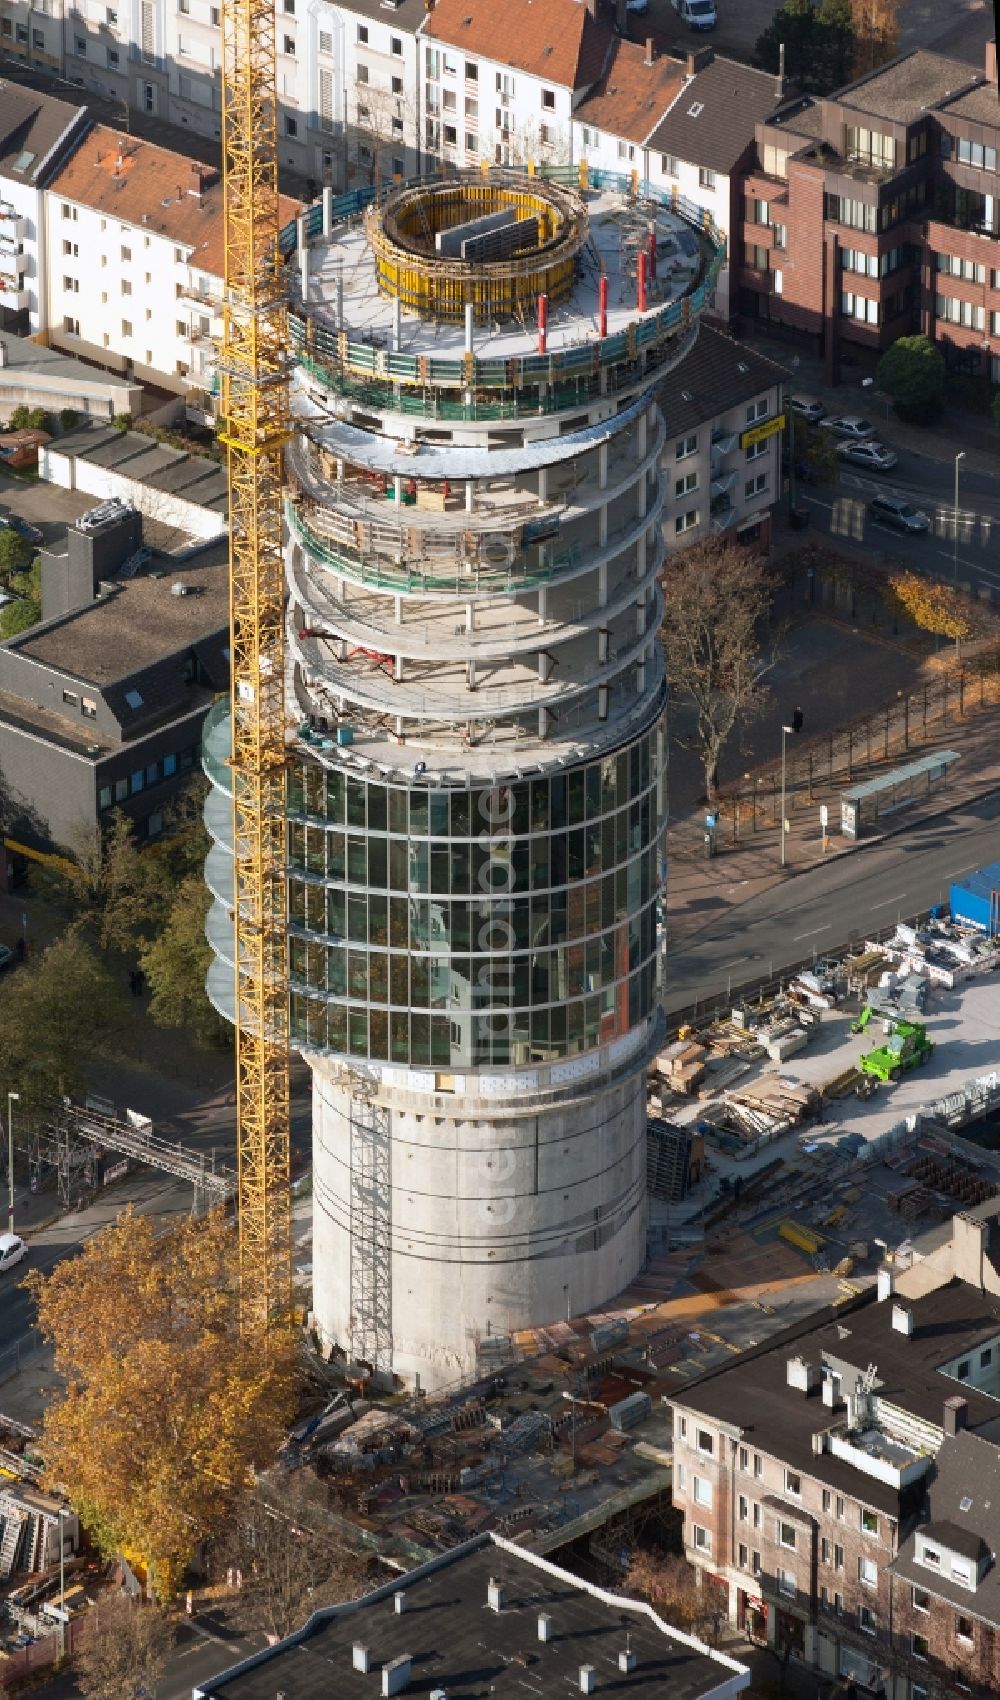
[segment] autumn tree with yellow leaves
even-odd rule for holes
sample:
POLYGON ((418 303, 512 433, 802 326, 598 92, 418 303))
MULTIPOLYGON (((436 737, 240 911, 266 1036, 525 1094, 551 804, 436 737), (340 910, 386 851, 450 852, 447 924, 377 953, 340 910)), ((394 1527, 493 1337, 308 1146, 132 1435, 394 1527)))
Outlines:
POLYGON ((972 626, 961 595, 952 586, 924 578, 912 572, 902 571, 891 575, 888 581, 886 599, 892 611, 903 615, 923 630, 960 642, 971 634, 972 626))
POLYGON ((152 1590, 161 1600, 172 1597, 197 1546, 221 1526, 256 1471, 272 1462, 294 1406, 295 1345, 271 1346, 266 1361, 259 1340, 241 1338, 238 1328, 235 1233, 218 1211, 200 1220, 187 1219, 163 1234, 150 1218, 129 1213, 87 1243, 79 1257, 62 1262, 47 1276, 37 1272, 28 1278, 43 1336, 50 1342, 65 1391, 45 1415, 41 1444, 48 1482, 65 1490, 90 1535, 107 1556, 122 1552, 146 1571, 152 1590))

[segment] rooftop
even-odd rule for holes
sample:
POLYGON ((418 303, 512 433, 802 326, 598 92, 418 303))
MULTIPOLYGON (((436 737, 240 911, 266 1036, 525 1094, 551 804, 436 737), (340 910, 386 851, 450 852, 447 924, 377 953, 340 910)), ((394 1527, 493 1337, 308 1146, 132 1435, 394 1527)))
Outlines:
POLYGON ((24 657, 64 672, 68 676, 102 687, 133 675, 167 656, 195 645, 229 626, 228 563, 224 546, 215 546, 203 555, 154 578, 148 572, 118 585, 114 592, 77 611, 37 626, 7 645, 24 657), (172 586, 181 581, 188 587, 188 595, 174 595, 172 586))
POLYGON ((762 390, 789 383, 792 377, 791 371, 701 322, 692 348, 672 371, 658 398, 666 419, 668 439, 690 430, 759 395, 762 390))
POLYGON ((1000 102, 996 83, 985 81, 953 99, 941 103, 940 115, 945 118, 953 117, 972 123, 982 124, 996 129, 1000 128, 1000 102))
POLYGON ((427 41, 449 45, 474 56, 495 61, 547 83, 578 91, 589 88, 602 76, 614 39, 610 26, 592 16, 583 0, 507 0, 501 8, 492 0, 437 0, 428 29, 427 41))
POLYGON ((929 1483, 926 1505, 931 1521, 921 1523, 902 1545, 891 1566, 895 1573, 922 1589, 992 1623, 1000 1625, 1000 1569, 995 1560, 1000 1551, 1000 1447, 968 1432, 946 1439, 937 1456, 935 1472, 929 1483), (995 1558, 973 1591, 915 1561, 917 1531, 939 1541, 942 1546, 978 1562, 985 1548, 995 1558))
POLYGON ((619 38, 614 44, 611 60, 599 83, 576 109, 574 115, 576 121, 641 145, 645 142, 684 87, 686 78, 683 65, 674 59, 660 55, 647 62, 645 45, 619 38))
POLYGON ((684 1700, 735 1695, 749 1686, 746 1668, 673 1629, 645 1605, 610 1594, 520 1550, 512 1543, 487 1536, 461 1546, 354 1603, 317 1612, 299 1633, 196 1688, 200 1700, 273 1700, 278 1689, 287 1700, 312 1700, 334 1692, 340 1700, 370 1700, 378 1679, 355 1668, 353 1648, 359 1643, 369 1651, 373 1672, 402 1656, 410 1656, 415 1672, 407 1693, 444 1690, 450 1700, 489 1694, 497 1700, 525 1700, 523 1695, 578 1691, 580 1667, 594 1666, 599 1690, 625 1686, 629 1694, 684 1700), (493 1578, 504 1588, 504 1607, 496 1612, 486 1603, 493 1578), (637 1662, 629 1675, 622 1676, 619 1659, 630 1648, 637 1662), (550 1617, 551 1638, 543 1643, 539 1637, 539 1613, 550 1617), (396 1613, 394 1595, 404 1593, 404 1612, 396 1613))
POLYGON ((136 388, 135 384, 109 371, 87 364, 70 353, 4 331, 0 337, 5 354, 4 362, 0 369, 0 387, 24 383, 29 377, 34 387, 51 388, 57 396, 71 388, 83 393, 103 391, 120 392, 123 411, 127 410, 129 394, 136 388))
POLYGON ((0 177, 40 186, 59 147, 75 128, 81 136, 86 130, 87 116, 78 107, 39 92, 0 79, 0 177))
MULTIPOLYGON (((917 50, 901 57, 841 90, 833 97, 837 105, 851 108, 872 116, 902 123, 912 123, 928 110, 977 82, 982 82, 983 74, 967 63, 923 50, 917 50)), ((994 115, 996 115, 996 94, 994 90, 994 115)))
POLYGON ((693 76, 649 139, 650 147, 718 172, 730 173, 749 146, 755 125, 770 118, 782 104, 774 75, 723 57, 714 57, 712 62, 693 76))
POLYGON ((77 456, 154 489, 160 489, 217 513, 224 519, 228 505, 226 468, 213 459, 158 443, 143 432, 128 430, 122 432, 109 423, 90 421, 59 438, 52 451, 61 455, 77 456))
MULTIPOLYGON (((223 198, 219 170, 104 125, 97 125, 52 179, 51 190, 63 198, 111 215, 118 223, 143 226, 189 250, 186 261, 211 276, 222 277, 224 257, 223 198)), ((282 225, 295 217, 300 204, 289 197, 281 197, 280 216, 282 225)))
MULTIPOLYGON (((678 1404, 758 1438, 753 1442, 774 1456, 836 1488, 852 1492, 876 1507, 891 1510, 899 1491, 861 1474, 845 1461, 812 1451, 812 1434, 829 1426, 832 1414, 816 1394, 808 1396, 787 1385, 787 1359, 793 1352, 817 1364, 821 1359, 842 1373, 844 1395, 870 1364, 876 1366, 875 1402, 901 1410, 941 1429, 945 1400, 955 1394, 957 1382, 942 1373, 942 1365, 1000 1334, 1000 1299, 955 1279, 918 1298, 904 1300, 913 1317, 913 1333, 908 1335, 893 1327, 894 1301, 875 1302, 869 1292, 852 1304, 820 1314, 695 1381, 677 1396, 678 1404)), ((961 1385, 970 1431, 1000 1424, 1000 1402, 963 1381, 961 1385)))

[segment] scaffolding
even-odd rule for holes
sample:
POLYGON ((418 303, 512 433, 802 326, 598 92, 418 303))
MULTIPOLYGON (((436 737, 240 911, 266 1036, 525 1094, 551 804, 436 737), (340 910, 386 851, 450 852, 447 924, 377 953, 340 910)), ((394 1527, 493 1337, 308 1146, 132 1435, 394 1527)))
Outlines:
POLYGON ((373 1373, 392 1373, 391 1256, 391 1150, 389 1110, 375 1102, 359 1083, 355 1083, 350 1108, 350 1218, 351 1354, 356 1360, 371 1367, 373 1373))

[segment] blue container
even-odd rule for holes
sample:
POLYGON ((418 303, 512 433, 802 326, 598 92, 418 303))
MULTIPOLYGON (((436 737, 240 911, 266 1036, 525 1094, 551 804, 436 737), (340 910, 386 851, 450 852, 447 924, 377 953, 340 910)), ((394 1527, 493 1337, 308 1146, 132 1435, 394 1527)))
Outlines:
POLYGON ((982 930, 989 938, 1000 936, 1000 861, 988 865, 964 877, 950 886, 950 911, 952 920, 982 930))
POLYGON ((341 726, 337 728, 336 739, 337 743, 340 747, 351 745, 353 741, 353 728, 349 726, 341 726))

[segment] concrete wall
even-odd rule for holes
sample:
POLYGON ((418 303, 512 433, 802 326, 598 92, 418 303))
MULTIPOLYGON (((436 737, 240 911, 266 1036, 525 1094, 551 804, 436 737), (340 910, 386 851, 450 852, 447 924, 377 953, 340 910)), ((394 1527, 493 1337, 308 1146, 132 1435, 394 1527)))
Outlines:
MULTIPOLYGON (((384 1089, 379 1098, 390 1110, 392 1194, 391 1311, 394 1372, 408 1380, 418 1373, 424 1388, 446 1385, 475 1370, 477 1339, 564 1319, 600 1305, 626 1286, 645 1261, 645 1078, 639 1073, 590 1098, 555 1107, 520 1110, 504 1119, 491 1104, 465 1104, 465 1117, 416 1113, 384 1089)), ((313 1060, 314 1199, 313 1310, 323 1336, 351 1351, 351 1295, 350 1098, 320 1059, 313 1060)))
POLYGON ((95 762, 84 754, 58 747, 36 732, 15 726, 0 718, 0 827, 16 839, 35 844, 66 844, 75 841, 83 827, 92 826, 96 820, 95 762))
POLYGON ((225 521, 218 513, 176 495, 89 461, 85 457, 65 454, 54 443, 39 451, 39 472, 41 477, 66 489, 75 489, 101 500, 115 496, 136 508, 148 518, 166 526, 175 527, 202 541, 209 541, 226 535, 225 521))

